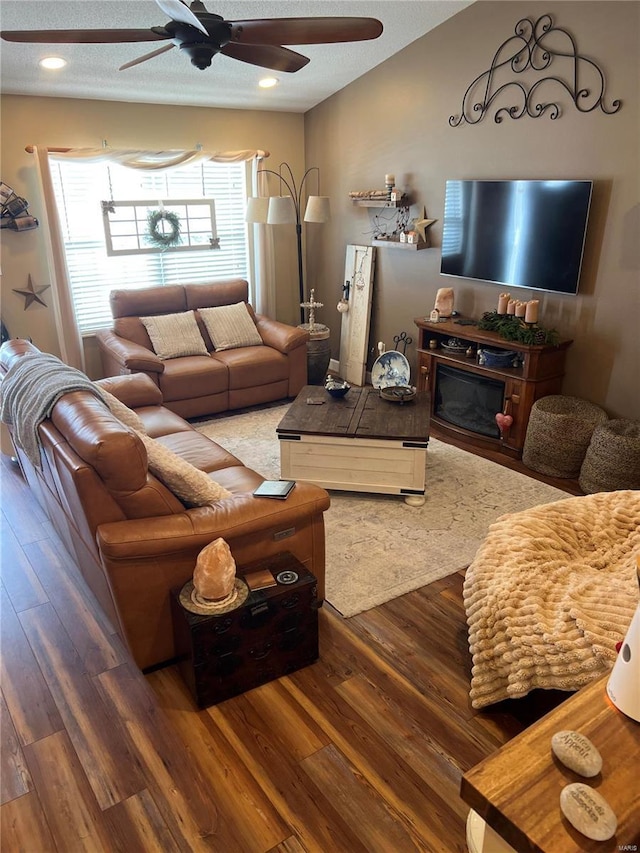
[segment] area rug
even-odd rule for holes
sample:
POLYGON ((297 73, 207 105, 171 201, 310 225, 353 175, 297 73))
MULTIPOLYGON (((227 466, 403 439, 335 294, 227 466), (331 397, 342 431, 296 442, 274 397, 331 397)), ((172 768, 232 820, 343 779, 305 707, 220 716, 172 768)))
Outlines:
MULTIPOLYGON (((485 459, 432 438, 427 451, 426 503, 420 508, 409 507, 400 496, 331 491, 331 507, 325 514, 326 540, 326 600, 345 617, 352 616, 437 580, 467 566, 472 560, 490 525, 501 515, 568 497, 566 493, 485 459)), ((222 445, 251 468, 270 479, 279 479, 279 448, 275 430, 288 408, 286 404, 221 415, 206 421, 194 422, 194 427, 222 445)))

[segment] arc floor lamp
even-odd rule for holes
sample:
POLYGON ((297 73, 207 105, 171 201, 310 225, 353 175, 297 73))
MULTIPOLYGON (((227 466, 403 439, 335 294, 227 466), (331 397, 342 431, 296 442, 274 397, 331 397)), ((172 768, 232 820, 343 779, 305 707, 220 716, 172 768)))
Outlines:
MULTIPOLYGON (((282 162, 278 172, 264 168, 258 171, 276 176, 280 183, 280 196, 249 197, 245 218, 247 222, 274 225, 294 224, 296 229, 299 287, 299 303, 305 302, 305 297, 302 250, 302 223, 326 223, 330 217, 329 197, 317 195, 308 195, 303 217, 302 210, 305 184, 312 171, 317 173, 319 193, 319 167, 310 167, 305 172, 298 186, 288 163, 282 162), (288 191, 290 195, 282 195, 283 185, 288 191)), ((304 311, 301 307, 300 314, 302 324, 304 321, 304 311)))

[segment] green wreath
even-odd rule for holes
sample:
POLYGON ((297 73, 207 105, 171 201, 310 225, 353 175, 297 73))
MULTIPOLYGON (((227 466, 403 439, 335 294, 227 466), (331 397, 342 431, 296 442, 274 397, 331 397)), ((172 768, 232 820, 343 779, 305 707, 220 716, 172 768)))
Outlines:
POLYGON ((167 248, 178 245, 181 241, 181 225, 180 218, 175 212, 164 210, 149 211, 147 218, 147 240, 153 244, 163 248, 167 248))

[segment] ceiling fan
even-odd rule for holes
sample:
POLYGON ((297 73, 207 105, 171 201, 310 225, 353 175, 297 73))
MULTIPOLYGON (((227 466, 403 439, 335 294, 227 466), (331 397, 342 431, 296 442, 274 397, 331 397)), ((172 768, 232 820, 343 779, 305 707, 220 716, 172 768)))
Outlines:
POLYGON ((283 72, 296 72, 309 63, 309 58, 282 45, 289 44, 321 44, 376 39, 383 31, 382 23, 375 18, 336 17, 281 18, 227 21, 220 16, 207 11, 201 0, 195 0, 189 5, 181 0, 155 0, 160 9, 172 19, 164 26, 155 26, 148 29, 102 29, 1 31, 0 36, 7 41, 27 43, 79 43, 104 44, 166 40, 172 42, 123 65, 119 71, 144 62, 177 46, 189 56, 193 65, 202 70, 210 66, 213 56, 219 53, 244 62, 283 72))

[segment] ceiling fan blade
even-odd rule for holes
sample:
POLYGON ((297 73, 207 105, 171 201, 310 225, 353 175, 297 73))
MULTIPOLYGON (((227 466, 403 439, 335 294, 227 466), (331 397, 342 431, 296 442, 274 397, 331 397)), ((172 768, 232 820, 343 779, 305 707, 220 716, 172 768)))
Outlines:
POLYGON ((169 33, 163 35, 148 29, 96 29, 94 30, 82 30, 4 31, 0 32, 0 37, 6 41, 30 43, 116 43, 150 41, 170 38, 169 33))
POLYGON ((291 18, 244 20, 231 21, 232 29, 232 40, 237 43, 277 45, 290 44, 312 44, 346 42, 373 39, 378 37, 383 31, 382 23, 375 18, 343 17, 318 17, 316 18, 291 18))
POLYGON ((221 49, 221 53, 231 58, 273 70, 285 72, 297 72, 309 62, 309 58, 281 46, 263 45, 245 45, 230 43, 221 49))
POLYGON ((154 51, 137 58, 120 66, 118 70, 125 70, 129 68, 142 63, 171 50, 175 45, 171 43, 154 51))
POLYGON ((179 0, 154 0, 158 6, 171 20, 176 21, 190 25, 198 29, 207 36, 208 34, 205 27, 187 5, 179 0))

